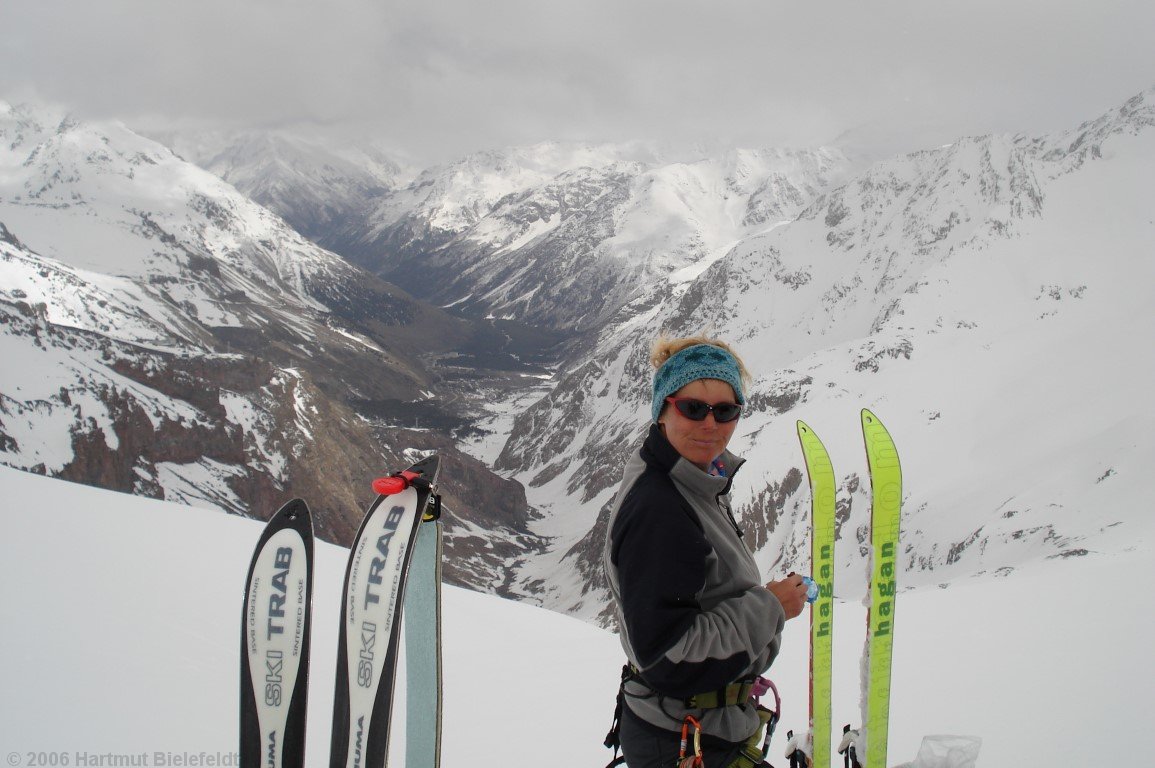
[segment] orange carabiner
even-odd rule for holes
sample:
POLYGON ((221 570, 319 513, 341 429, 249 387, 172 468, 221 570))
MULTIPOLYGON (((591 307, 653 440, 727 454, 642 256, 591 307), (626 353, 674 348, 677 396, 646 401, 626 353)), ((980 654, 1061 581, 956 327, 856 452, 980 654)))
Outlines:
POLYGON ((701 746, 701 727, 699 721, 687 714, 682 727, 678 763, 678 768, 704 768, 701 746), (687 757, 686 753, 689 743, 689 728, 692 724, 694 728, 694 755, 687 757))

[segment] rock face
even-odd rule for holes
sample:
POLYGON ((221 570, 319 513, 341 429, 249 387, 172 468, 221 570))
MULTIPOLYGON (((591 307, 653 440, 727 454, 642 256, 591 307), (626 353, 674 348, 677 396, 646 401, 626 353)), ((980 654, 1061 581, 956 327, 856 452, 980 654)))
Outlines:
POLYGON ((358 479, 376 470, 374 439, 349 410, 336 407, 304 372, 281 369, 261 359, 245 355, 180 352, 148 349, 46 321, 42 311, 22 304, 0 304, 6 354, 43 374, 46 358, 52 361, 52 383, 18 383, 0 399, 0 418, 6 437, 4 458, 10 465, 119 491, 217 506, 239 514, 272 510, 304 488, 317 509, 319 533, 330 540, 345 541, 355 532, 358 479), (323 419, 331 426, 323 431, 311 427, 323 419))

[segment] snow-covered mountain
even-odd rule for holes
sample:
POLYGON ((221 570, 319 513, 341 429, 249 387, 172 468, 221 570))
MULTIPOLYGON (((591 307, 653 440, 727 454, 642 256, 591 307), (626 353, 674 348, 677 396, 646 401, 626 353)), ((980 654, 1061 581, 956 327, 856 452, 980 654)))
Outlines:
POLYGON ((398 154, 372 141, 335 143, 301 131, 280 130, 264 132, 163 132, 152 136, 178 154, 223 179, 254 201, 278 214, 304 236, 326 247, 360 233, 365 219, 381 198, 408 184, 417 173, 398 154))
POLYGON ((267 516, 289 496, 305 494, 317 509, 321 536, 349 541, 368 495, 367 478, 402 465, 410 449, 442 450, 462 485, 447 488, 458 555, 450 577, 488 588, 503 582, 505 557, 522 555, 536 544, 523 528, 529 513, 521 490, 454 449, 447 434, 465 422, 435 391, 455 374, 436 369, 429 356, 453 356, 490 343, 490 330, 469 327, 311 243, 277 217, 218 178, 118 124, 79 123, 50 109, 4 105, 0 107, 0 340, 6 362, 0 377, 0 463, 125 491, 177 500, 206 502, 233 512, 267 516))
POLYGON ((794 425, 802 418, 828 443, 839 481, 838 595, 863 594, 869 497, 858 420, 858 408, 871 407, 896 437, 904 468, 904 584, 950 583, 979 573, 1004 572, 1038 560, 1120 551, 1152 533, 1144 508, 1143 468, 1155 460, 1155 413, 1147 394, 1155 384, 1155 365, 1144 344, 1155 335, 1155 91, 1146 92, 1096 121, 1050 137, 992 136, 961 139, 950 146, 880 162, 817 199, 789 224, 746 238, 693 281, 670 285, 650 308, 621 315, 600 336, 595 353, 571 366, 548 394, 517 417, 496 466, 527 485, 531 502, 546 515, 534 530, 556 537, 550 555, 528 564, 518 577, 526 592, 561 610, 604 620, 606 603, 599 560, 606 511, 626 456, 642 435, 649 408, 648 345, 660 328, 677 335, 709 330, 736 344, 757 376, 733 446, 750 460, 735 481, 736 511, 767 574, 808 569, 808 495, 794 425))
MULTIPOLYGON (((466 312, 495 314, 562 330, 598 330, 616 311, 630 302, 650 300, 665 283, 690 280, 742 238, 790 219, 842 172, 844 159, 834 150, 800 152, 733 150, 720 157, 663 165, 617 162, 565 171, 539 184, 507 193, 489 211, 430 253, 425 237, 399 244, 397 255, 387 255, 380 271, 389 276, 412 269, 417 259, 445 272, 432 299, 442 303, 454 303, 466 312)), ((429 232, 434 239, 449 236, 435 216, 426 216, 428 197, 419 208, 386 232, 429 232)))
POLYGON ((251 160, 227 160, 199 151, 197 161, 277 212, 305 234, 417 295, 471 316, 495 316, 565 332, 595 330, 623 304, 651 296, 661 284, 693 278, 741 238, 790 219, 846 171, 848 160, 838 151, 735 150, 677 159, 667 150, 649 144, 587 145, 552 142, 475 154, 422 172, 406 185, 393 173, 374 188, 364 178, 383 179, 371 163, 362 170, 327 164, 328 175, 313 171, 318 164, 308 156, 292 167, 281 161, 287 154, 270 137, 231 150, 251 160), (319 215, 321 192, 329 195, 334 212, 319 215))
POLYGON ((422 174, 375 200, 375 229, 363 241, 398 259, 395 273, 473 313, 508 314, 515 320, 468 327, 333 258, 239 195, 149 142, 103 129, 31 119, 8 109, 4 150, 4 262, 24 282, 4 282, 17 360, 42 361, 47 370, 71 371, 59 387, 36 372, 39 361, 4 374, 5 463, 67 476, 96 475, 114 446, 81 391, 155 398, 159 381, 186 381, 193 410, 172 409, 157 428, 142 405, 135 421, 160 434, 222 412, 220 427, 124 444, 134 462, 147 445, 215 445, 200 434, 236 430, 272 408, 231 400, 233 392, 259 392, 283 411, 265 438, 223 440, 200 458, 160 459, 165 470, 117 467, 132 489, 231 503, 215 476, 176 482, 167 466, 244 460, 245 474, 223 484, 265 489, 262 499, 293 487, 276 480, 270 445, 307 444, 287 425, 310 407, 287 407, 295 375, 310 396, 327 396, 335 412, 309 422, 348 432, 320 444, 312 463, 314 486, 350 494, 370 471, 360 464, 376 439, 393 463, 407 449, 439 450, 457 458, 446 475, 457 528, 451 532, 459 581, 523 597, 597 621, 606 608, 597 557, 606 507, 624 459, 642 434, 650 372, 644 358, 651 338, 661 329, 680 334, 707 329, 735 342, 758 376, 734 446, 751 460, 736 481, 737 510, 767 574, 806 568, 807 495, 793 422, 802 417, 829 445, 840 480, 840 595, 861 595, 868 493, 857 409, 870 406, 897 437, 906 475, 905 577, 912 585, 955 582, 1049 558, 1113 552, 1144 535, 1138 467, 1154 458, 1143 394, 1154 383, 1149 357, 1130 349, 1129 339, 1150 336, 1152 191, 1155 158, 1151 91, 1081 127, 1051 136, 984 136, 850 170, 837 153, 737 152, 680 164, 643 147, 585 147, 557 144, 473 156, 422 174), (590 336, 552 379, 525 365, 527 321, 590 336), (241 376, 229 351, 265 367, 241 376), (96 458, 60 447, 87 442, 101 447, 96 458), (402 404, 422 429, 398 422, 402 404))

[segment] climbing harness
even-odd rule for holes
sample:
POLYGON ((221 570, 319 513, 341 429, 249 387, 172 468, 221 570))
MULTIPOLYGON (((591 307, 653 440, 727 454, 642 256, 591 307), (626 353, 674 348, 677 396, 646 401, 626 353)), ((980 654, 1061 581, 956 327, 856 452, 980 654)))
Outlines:
MULTIPOLYGON (((751 680, 731 684, 722 689, 690 697, 684 701, 687 707, 702 709, 713 709, 729 706, 754 706, 761 724, 752 736, 744 742, 740 751, 727 765, 717 768, 756 768, 769 765, 766 761, 774 731, 781 715, 781 699, 775 684, 767 678, 760 676, 751 680), (761 705, 761 698, 771 692, 774 698, 774 709, 761 705)), ((612 725, 604 741, 604 746, 613 749, 613 758, 606 768, 615 768, 625 762, 625 757, 619 754, 621 746, 620 731, 626 693, 625 684, 634 680, 645 685, 638 670, 630 664, 625 664, 622 669, 612 725)), ((704 764, 701 746, 701 724, 697 718, 687 714, 682 723, 679 755, 675 764, 677 768, 716 768, 704 764), (693 753, 687 754, 692 743, 693 753), (689 737, 693 728, 692 742, 689 737)))

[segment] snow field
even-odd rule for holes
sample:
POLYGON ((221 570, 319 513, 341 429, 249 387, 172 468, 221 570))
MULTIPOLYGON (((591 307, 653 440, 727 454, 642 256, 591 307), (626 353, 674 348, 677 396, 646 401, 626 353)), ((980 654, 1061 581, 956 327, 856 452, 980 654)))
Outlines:
MULTIPOLYGON (((0 750, 23 761, 31 751, 76 754, 233 753, 237 742, 240 611, 244 577, 262 525, 236 516, 114 493, 0 467, 0 517, 7 528, 0 540, 0 675, 6 692, 0 704, 0 750)), ((1143 747, 1147 689, 1155 673, 1149 650, 1155 616, 1141 607, 1155 585, 1150 535, 1143 534, 1124 553, 1049 560, 1005 577, 986 576, 902 593, 897 604, 890 748, 892 766, 913 758, 924 734, 955 733, 982 737, 982 768, 1050 764, 1131 763, 1143 747)), ((609 726, 622 656, 616 636, 581 622, 531 606, 446 586, 444 612, 445 691, 443 765, 500 766, 535 764, 548 754, 550 765, 588 768, 609 762, 601 741, 609 726)), ((347 551, 331 545, 317 545, 308 748, 310 766, 327 764, 340 589, 347 551)), ((801 732, 807 723, 807 620, 805 615, 788 623, 783 651, 771 671, 784 697, 783 719, 770 758, 781 760, 786 728, 801 732)), ((858 723, 858 662, 865 624, 864 608, 856 602, 838 602, 835 623, 834 724, 858 723)))

